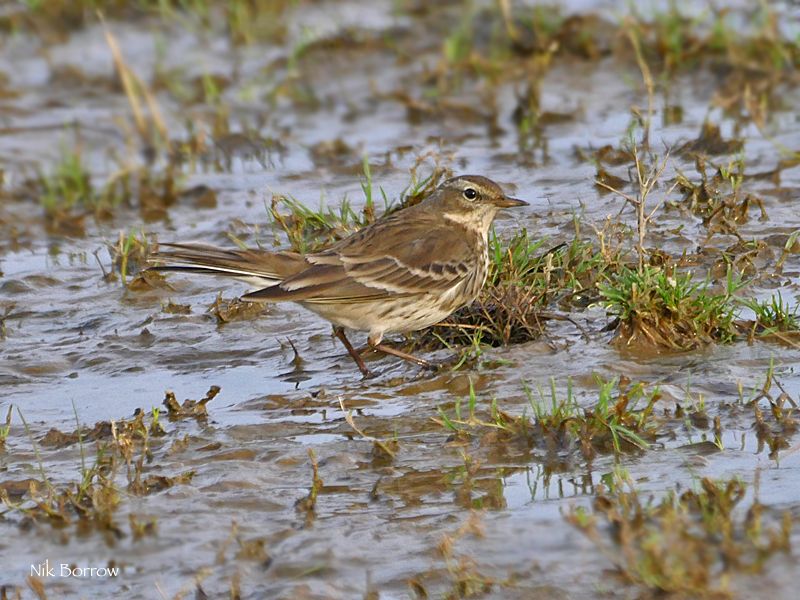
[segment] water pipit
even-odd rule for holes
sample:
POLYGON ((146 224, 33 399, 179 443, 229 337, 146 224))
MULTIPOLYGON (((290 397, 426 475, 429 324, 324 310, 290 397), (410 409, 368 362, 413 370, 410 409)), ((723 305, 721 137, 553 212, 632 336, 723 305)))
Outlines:
POLYGON ((152 269, 222 275, 244 279, 262 288, 242 296, 243 300, 254 302, 294 301, 331 322, 338 337, 365 377, 372 375, 359 352, 355 350, 345 334, 345 328, 368 332, 368 347, 428 367, 430 362, 381 343, 386 333, 406 333, 430 327, 477 297, 487 277, 489 263, 488 232, 499 209, 527 205, 524 201, 508 197, 496 183, 483 176, 466 175, 446 180, 423 202, 387 216, 320 251, 304 255, 287 251, 223 249, 200 244, 163 244, 169 248, 152 255, 152 269))

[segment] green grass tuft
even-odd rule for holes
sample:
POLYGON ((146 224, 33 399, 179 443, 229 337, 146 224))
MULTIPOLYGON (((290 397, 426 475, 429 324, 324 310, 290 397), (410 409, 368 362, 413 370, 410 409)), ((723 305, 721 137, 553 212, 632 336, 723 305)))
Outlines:
POLYGON ((660 268, 645 266, 641 272, 625 268, 599 287, 608 310, 620 320, 620 326, 614 341, 620 345, 679 351, 693 350, 714 342, 730 342, 734 340, 736 331, 734 324, 735 313, 734 294, 742 286, 742 282, 729 273, 726 288, 722 293, 713 293, 708 282, 696 282, 691 273, 670 273, 660 268))

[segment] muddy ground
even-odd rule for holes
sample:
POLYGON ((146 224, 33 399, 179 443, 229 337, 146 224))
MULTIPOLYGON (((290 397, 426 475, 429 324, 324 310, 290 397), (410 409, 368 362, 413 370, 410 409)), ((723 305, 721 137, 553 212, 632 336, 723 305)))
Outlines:
MULTIPOLYGON (((262 15, 237 21, 214 2, 167 10, 156 3, 107 3, 105 19, 128 72, 137 75, 144 126, 139 126, 103 27, 90 5, 76 14, 14 4, 0 9, 0 383, 0 419, 13 407, 0 452, 0 584, 8 597, 386 598, 441 597, 549 598, 646 597, 666 588, 680 596, 794 597, 800 532, 800 459, 792 414, 800 396, 800 346, 795 339, 741 338, 680 353, 614 343, 614 319, 593 289, 586 306, 548 307, 573 320, 548 320, 539 339, 503 347, 488 347, 459 370, 431 373, 383 356, 369 360, 379 377, 364 381, 323 320, 290 303, 229 319, 212 306, 245 293, 246 284, 170 274, 163 283, 126 285, 114 260, 120 233, 156 240, 282 246, 288 241, 268 211, 274 193, 290 196, 309 207, 363 205, 364 156, 375 188, 395 202, 412 181, 440 170, 488 175, 531 206, 499 217, 494 227, 502 240, 524 228, 547 248, 579 238, 623 248, 635 261, 636 215, 623 198, 596 185, 601 169, 611 186, 637 193, 629 155, 615 156, 630 133, 642 140, 649 96, 624 26, 625 2, 568 2, 559 9, 524 3, 308 2, 231 2, 262 15), (692 585, 671 588, 634 559, 618 569, 627 548, 601 514, 623 480, 629 480, 645 503, 700 488, 703 478, 742 482, 742 497, 731 511, 736 524, 760 514, 764 531, 787 530, 786 543, 729 569, 716 557, 692 585), (493 427, 492 399, 510 421, 569 393, 582 409, 596 406, 601 379, 658 391, 646 446, 584 450, 579 440, 557 439, 536 428, 523 434, 493 427), (85 172, 93 201, 64 206, 68 186, 48 188, 60 171, 85 172), (168 414, 165 392, 200 401, 214 385, 221 389, 199 414, 168 414), (60 563, 82 568, 120 567, 119 576, 60 576, 60 563), (574 526, 575 515, 595 515, 596 538, 574 526), (46 561, 57 566, 55 576, 31 570, 46 561), (475 418, 466 418, 471 386, 474 390, 475 418), (105 205, 96 198, 113 188, 116 200, 105 205), (447 426, 459 403, 463 425, 447 426)), ((792 312, 798 303, 799 264, 792 234, 800 229, 798 9, 793 3, 768 3, 755 9, 743 1, 722 16, 696 3, 678 3, 684 29, 703 36, 722 21, 732 32, 723 51, 684 43, 645 46, 655 82, 649 138, 653 154, 669 161, 651 199, 654 216, 645 240, 651 256, 659 251, 719 287, 728 264, 748 282, 738 294, 763 300, 779 293, 792 312), (700 163, 742 175, 740 199, 754 199, 725 223, 692 209, 677 176, 700 182, 700 163), (791 48, 759 63, 743 41, 767 29, 791 48), (719 128, 719 140, 701 138, 708 125, 719 128)), ((670 8, 656 3, 634 18, 656 24, 670 8)), ((755 534, 747 525, 731 538, 742 545, 755 534)), ((459 350, 433 349, 425 355, 439 359, 459 350)), ((665 544, 665 562, 681 548, 665 544)))

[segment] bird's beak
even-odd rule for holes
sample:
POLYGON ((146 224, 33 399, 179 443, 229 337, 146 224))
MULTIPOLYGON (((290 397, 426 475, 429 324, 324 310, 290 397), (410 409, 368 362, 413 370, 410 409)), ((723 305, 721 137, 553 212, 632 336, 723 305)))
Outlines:
POLYGON ((522 200, 509 197, 505 196, 507 197, 500 198, 494 201, 495 205, 501 208, 506 208, 523 206, 527 206, 530 204, 527 202, 522 200))

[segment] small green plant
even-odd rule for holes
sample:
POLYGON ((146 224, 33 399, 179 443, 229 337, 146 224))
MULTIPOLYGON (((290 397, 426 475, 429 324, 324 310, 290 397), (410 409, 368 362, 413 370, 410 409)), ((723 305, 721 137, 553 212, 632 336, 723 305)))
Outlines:
POLYGON ((618 455, 625 452, 647 449, 656 432, 652 420, 654 407, 660 396, 658 387, 648 392, 643 384, 623 385, 617 377, 605 381, 597 377, 598 393, 596 401, 587 405, 580 403, 573 392, 572 381, 568 380, 566 395, 560 397, 553 379, 548 399, 540 389, 537 399, 528 386, 524 387, 533 417, 524 414, 514 417, 499 409, 496 399, 492 399, 487 410, 480 406, 472 383, 465 408, 462 399, 456 399, 451 415, 440 406, 436 422, 446 429, 467 438, 477 432, 495 429, 506 441, 517 440, 530 445, 541 439, 548 447, 561 450, 572 445, 578 447, 584 458, 590 460, 598 453, 618 455))
MULTIPOLYGON (((69 524, 75 516, 84 523, 90 523, 102 530, 113 533, 117 530, 113 520, 113 514, 119 502, 119 495, 113 481, 115 472, 108 461, 109 456, 105 446, 98 446, 97 455, 94 465, 87 468, 83 447, 83 433, 78 429, 75 434, 56 436, 62 439, 81 443, 80 480, 62 486, 53 484, 47 476, 41 456, 39 445, 34 439, 31 431, 21 412, 18 411, 24 427, 31 441, 39 466, 40 481, 31 481, 28 490, 29 502, 15 504, 5 492, 0 493, 0 502, 6 504, 9 509, 19 511, 34 519, 45 517, 52 523, 69 524)), ((52 432, 41 441, 42 445, 51 437, 56 437, 52 432)))
MULTIPOLYGON (((364 207, 362 210, 362 222, 369 223, 376 221, 375 202, 372 176, 368 156, 364 155, 362 162, 363 177, 360 183, 365 201, 364 207)), ((392 207, 392 202, 390 201, 382 187, 378 189, 383 199, 384 207, 384 214, 390 212, 392 207)))
POLYGON ((123 204, 132 204, 136 200, 141 213, 148 218, 158 218, 166 215, 166 209, 176 198, 179 189, 174 177, 174 166, 170 164, 164 172, 155 172, 146 167, 124 167, 113 174, 101 186, 94 182, 79 150, 67 150, 49 173, 40 172, 35 182, 36 193, 43 209, 50 229, 61 230, 66 228, 81 229, 80 223, 86 215, 92 215, 96 218, 109 218, 114 209, 123 204))
MULTIPOLYGON (((275 223, 287 236, 291 249, 303 253, 313 252, 330 244, 368 225, 376 220, 373 180, 368 160, 365 156, 363 162, 363 176, 361 184, 366 203, 361 211, 356 210, 346 196, 337 208, 322 205, 316 210, 309 208, 292 197, 274 195, 269 211, 275 223), (280 211, 281 207, 288 209, 288 215, 280 211)), ((381 188, 380 190, 384 203, 384 214, 392 210, 394 206, 381 188)))
MULTIPOLYGON (((739 155, 725 164, 719 165, 710 175, 704 154, 725 154, 741 150, 741 139, 723 140, 718 126, 708 123, 704 124, 699 138, 685 145, 684 152, 696 156, 696 169, 699 173, 699 180, 693 180, 679 170, 675 185, 684 197, 679 205, 701 218, 709 236, 718 233, 733 235, 739 238, 740 244, 746 243, 738 231, 740 225, 750 220, 752 210, 757 208, 760 220, 766 220, 768 216, 763 199, 756 194, 746 190, 745 164, 743 156, 739 155)), ((674 202, 670 206, 678 206, 674 202)))
POLYGON ((600 292, 609 311, 619 319, 620 325, 615 339, 616 343, 626 346, 641 346, 674 351, 691 350, 713 342, 731 342, 735 336, 734 320, 735 316, 734 295, 743 283, 729 272, 723 293, 713 293, 709 288, 709 282, 695 282, 692 273, 670 273, 663 269, 646 265, 641 272, 630 269, 625 269, 611 277, 607 284, 600 284, 600 292))
POLYGON ((548 402, 540 389, 537 401, 529 388, 525 388, 537 425, 546 439, 557 440, 570 439, 579 443, 583 456, 588 459, 593 458, 597 452, 618 454, 634 449, 646 449, 650 446, 647 438, 655 437, 655 430, 651 420, 655 404, 660 397, 658 386, 648 393, 644 384, 623 385, 618 377, 606 380, 596 376, 595 380, 598 387, 598 397, 594 404, 582 408, 574 394, 571 379, 567 383, 566 395, 559 399, 554 380, 552 378, 548 402), (639 406, 642 400, 646 401, 643 407, 639 406))
POLYGON ((8 409, 4 425, 0 426, 0 451, 4 448, 7 440, 10 433, 13 408, 13 405, 10 405, 8 409))
POLYGON ((571 319, 546 310, 553 304, 570 307, 576 306, 583 307, 595 300, 597 282, 618 268, 618 257, 606 257, 590 243, 576 238, 571 242, 543 251, 546 239, 533 239, 525 229, 507 241, 502 240, 493 232, 489 240, 489 271, 486 284, 475 302, 459 310, 439 324, 412 337, 414 344, 419 347, 429 348, 459 346, 474 346, 481 343, 491 346, 500 346, 524 342, 539 338, 548 319, 571 319))
POLYGON ((146 262, 148 257, 152 251, 152 245, 144 231, 136 231, 132 230, 126 233, 120 230, 118 239, 115 244, 108 243, 107 248, 112 261, 112 273, 106 274, 106 279, 111 279, 115 270, 119 275, 124 286, 128 286, 128 276, 138 271, 146 262))
MULTIPOLYGON (((74 432, 65 432, 52 428, 40 439, 36 440, 22 413, 18 411, 21 422, 30 440, 38 465, 38 480, 31 480, 23 501, 15 502, 0 486, 0 503, 34 520, 42 519, 61 527, 75 522, 82 528, 91 527, 114 540, 122 535, 117 520, 117 510, 123 498, 124 490, 137 495, 151 494, 175 485, 189 482, 194 473, 189 471, 170 477, 158 474, 146 474, 153 459, 154 440, 158 448, 165 448, 166 443, 158 441, 168 435, 161 424, 159 409, 152 409, 149 421, 146 412, 137 409, 132 418, 99 422, 88 430, 81 425, 74 405, 76 428, 74 432), (79 476, 71 481, 59 482, 45 471, 42 447, 57 449, 77 444, 80 448, 79 476), (93 442, 94 454, 92 461, 87 457, 88 442, 93 442)), ((180 410, 187 414, 205 414, 205 403, 214 396, 218 388, 212 388, 204 399, 196 403, 191 400, 186 400, 180 410)), ((5 425, 10 426, 10 414, 5 425)))
POLYGON ((500 411, 496 399, 492 399, 488 419, 483 419, 477 415, 478 402, 473 383, 470 379, 469 393, 465 415, 462 409, 463 402, 461 398, 456 399, 453 406, 453 415, 451 419, 441 406, 438 410, 439 418, 434 420, 444 428, 456 433, 461 433, 468 436, 473 428, 495 428, 511 434, 519 430, 519 425, 524 429, 528 421, 524 416, 516 419, 500 411))
POLYGON ((762 301, 751 299, 740 300, 741 304, 752 311, 755 316, 755 325, 760 329, 760 333, 766 335, 777 332, 797 332, 800 328, 800 318, 797 313, 800 309, 800 305, 790 306, 789 302, 784 300, 780 292, 762 301))
POLYGON ((442 46, 443 57, 448 64, 456 64, 466 61, 472 51, 474 34, 472 25, 475 12, 471 5, 464 12, 461 20, 456 26, 451 29, 451 33, 444 39, 442 46))
POLYGON ((787 511, 778 523, 768 527, 763 522, 764 507, 755 499, 747 511, 735 510, 746 495, 746 485, 738 479, 719 481, 703 478, 695 489, 682 492, 670 491, 659 501, 642 497, 627 472, 617 470, 612 477, 606 480, 595 498, 592 513, 581 507, 572 508, 565 516, 568 522, 586 535, 613 563, 621 575, 630 582, 657 592, 676 594, 682 597, 715 597, 726 594, 730 579, 738 574, 760 572, 767 561, 776 554, 790 552, 791 515, 787 511), (601 519, 609 525, 603 530, 598 524, 601 519))
POLYGON ((282 196, 273 196, 270 209, 270 213, 275 222, 286 233, 291 249, 303 253, 312 252, 329 245, 368 224, 368 215, 364 212, 360 213, 353 208, 349 200, 345 197, 337 209, 323 206, 316 210, 309 208, 292 197, 282 196), (280 211, 281 206, 288 209, 289 213, 285 214, 280 211))
POLYGON ((298 500, 295 504, 295 508, 298 514, 304 516, 305 524, 310 525, 316 518, 316 505, 318 496, 324 485, 324 483, 319 473, 319 466, 316 454, 313 448, 308 448, 308 455, 312 471, 312 479, 310 488, 307 496, 298 500))
POLYGON ((98 196, 93 186, 89 172, 83 163, 81 154, 77 151, 71 151, 65 153, 50 173, 39 172, 38 182, 41 190, 39 200, 47 215, 53 215, 59 212, 76 208, 94 208, 98 203, 98 196))
POLYGON ((745 174, 745 163, 743 154, 740 154, 725 165, 719 166, 719 174, 730 186, 734 198, 736 198, 744 180, 745 174))

